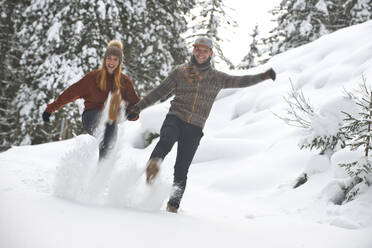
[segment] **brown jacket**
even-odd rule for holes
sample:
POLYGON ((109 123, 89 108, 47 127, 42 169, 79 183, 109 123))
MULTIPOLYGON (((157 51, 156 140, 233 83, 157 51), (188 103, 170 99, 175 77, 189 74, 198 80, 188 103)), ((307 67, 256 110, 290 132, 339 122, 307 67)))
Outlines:
MULTIPOLYGON (((113 90, 113 86, 114 82, 113 77, 109 75, 107 79, 107 91, 101 91, 98 86, 97 79, 98 69, 90 72, 77 82, 72 85, 68 88, 53 102, 48 105, 46 111, 50 114, 58 110, 65 105, 80 98, 84 99, 85 110, 89 109, 102 110, 105 102, 108 97, 109 92, 113 90)), ((129 106, 136 104, 140 100, 137 94, 134 89, 133 84, 129 77, 123 74, 121 76, 121 85, 122 83, 121 94, 122 98, 127 104, 129 106)))

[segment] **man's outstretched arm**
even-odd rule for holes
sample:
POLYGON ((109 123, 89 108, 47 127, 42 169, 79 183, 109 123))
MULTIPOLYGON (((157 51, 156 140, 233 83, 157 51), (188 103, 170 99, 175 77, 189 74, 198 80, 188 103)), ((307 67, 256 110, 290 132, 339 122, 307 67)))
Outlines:
POLYGON ((268 79, 275 81, 276 77, 276 75, 275 71, 271 68, 265 72, 253 75, 238 76, 234 76, 226 74, 227 73, 222 73, 222 80, 223 88, 241 88, 251 86, 268 79))

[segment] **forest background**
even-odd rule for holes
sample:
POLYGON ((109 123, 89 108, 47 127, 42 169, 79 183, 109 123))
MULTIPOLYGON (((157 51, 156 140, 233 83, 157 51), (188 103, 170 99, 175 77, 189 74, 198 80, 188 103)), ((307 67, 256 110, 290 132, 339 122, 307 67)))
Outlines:
POLYGON ((372 0, 284 0, 270 10, 272 26, 269 32, 261 32, 260 22, 251 30, 244 31, 249 38, 248 51, 237 64, 232 62, 230 54, 225 52, 221 44, 229 43, 223 35, 225 31, 233 32, 240 25, 234 18, 234 13, 224 0, 187 0, 183 1, 149 0, 136 1, 128 0, 74 0, 0 0, 0 49, 1 53, 0 70, 0 151, 4 151, 15 145, 39 144, 63 138, 70 138, 83 132, 80 117, 83 110, 82 103, 78 101, 68 105, 54 114, 55 118, 53 124, 45 124, 40 117, 47 105, 65 89, 90 71, 100 67, 107 43, 114 38, 122 41, 124 55, 123 70, 134 81, 137 92, 142 96, 161 83, 173 66, 183 63, 190 58, 190 47, 196 37, 207 36, 215 41, 215 56, 213 60, 214 66, 220 70, 247 69, 263 64, 275 55, 310 42, 339 29, 367 21, 372 19, 372 0))

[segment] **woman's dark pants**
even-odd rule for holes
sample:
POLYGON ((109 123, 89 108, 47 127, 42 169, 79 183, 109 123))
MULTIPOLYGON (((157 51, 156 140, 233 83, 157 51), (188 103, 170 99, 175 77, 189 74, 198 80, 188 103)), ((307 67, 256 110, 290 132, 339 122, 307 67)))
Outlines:
POLYGON ((174 167, 174 178, 173 185, 177 188, 170 198, 168 204, 178 208, 186 187, 187 176, 189 168, 203 135, 202 128, 188 123, 180 119, 174 115, 168 115, 164 121, 160 131, 160 139, 149 158, 159 158, 164 159, 166 155, 170 152, 175 142, 178 142, 177 155, 174 167))
MULTIPOLYGON (((117 136, 117 124, 118 123, 115 122, 111 123, 106 123, 104 134, 102 141, 100 142, 99 149, 99 160, 100 160, 106 157, 108 153, 112 150, 116 142, 117 136)), ((86 132, 91 135, 95 137, 97 137, 97 128, 99 124, 102 112, 103 111, 95 110, 86 110, 83 112, 82 119, 83 127, 86 132)))

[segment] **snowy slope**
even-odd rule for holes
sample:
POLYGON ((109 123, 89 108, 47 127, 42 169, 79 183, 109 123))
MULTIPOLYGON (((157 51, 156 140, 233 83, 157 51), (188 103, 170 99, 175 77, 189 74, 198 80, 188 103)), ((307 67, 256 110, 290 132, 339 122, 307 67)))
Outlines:
MULTIPOLYGON (((143 136, 149 132, 157 132, 167 112, 169 101, 149 108, 142 112, 140 120, 134 123, 125 122, 120 125, 119 155, 100 168, 95 167, 97 156, 97 141, 85 134, 69 140, 34 146, 15 147, 0 154, 0 248, 93 247, 306 247, 349 247, 372 248, 372 189, 368 189, 356 200, 344 205, 337 205, 333 203, 340 192, 340 182, 347 176, 337 165, 337 160, 350 155, 340 152, 330 158, 318 155, 316 151, 299 150, 297 144, 302 138, 302 130, 286 125, 272 113, 283 114, 286 105, 283 99, 291 89, 290 79, 297 90, 301 89, 316 107, 326 112, 336 112, 342 104, 343 88, 355 89, 363 74, 372 85, 372 41, 366 34, 372 33, 372 21, 327 35, 312 43, 276 56, 266 65, 248 71, 252 74, 272 66, 278 73, 277 82, 267 81, 250 88, 224 91, 218 96, 204 131, 204 136, 190 170, 188 185, 179 214, 175 215, 164 212, 164 205, 171 188, 172 168, 175 157, 176 146, 163 162, 160 180, 151 188, 144 183, 144 166, 157 140, 143 149, 143 136), (296 189, 291 188, 296 178, 304 171, 311 172, 311 176, 306 184, 296 189)), ((230 74, 244 74, 248 72, 235 71, 230 74)))

